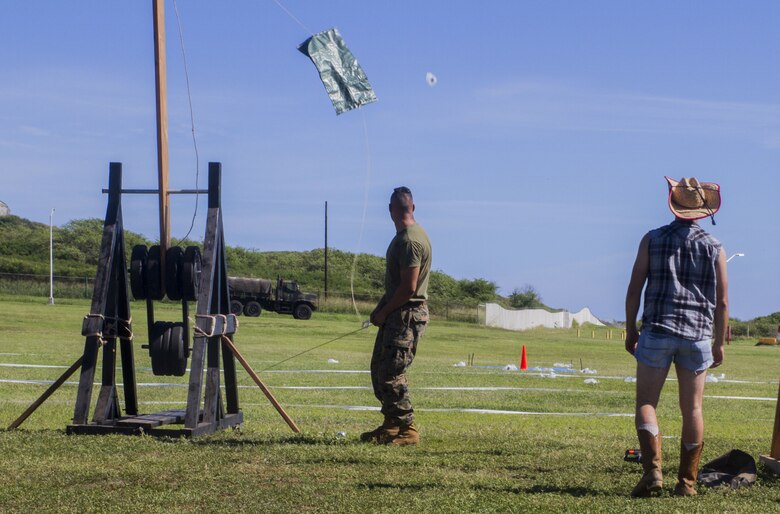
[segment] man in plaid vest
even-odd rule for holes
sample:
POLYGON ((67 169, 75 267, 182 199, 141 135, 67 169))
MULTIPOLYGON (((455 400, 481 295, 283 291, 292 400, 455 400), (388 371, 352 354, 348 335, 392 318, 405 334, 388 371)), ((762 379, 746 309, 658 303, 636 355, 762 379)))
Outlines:
POLYGON ((721 243, 701 228, 695 220, 710 217, 714 226, 714 215, 721 205, 720 186, 713 183, 700 183, 696 178, 683 178, 679 182, 667 177, 669 191, 668 204, 676 219, 672 223, 648 232, 641 241, 626 295, 626 348, 637 360, 636 405, 635 424, 642 454, 643 476, 631 493, 632 497, 646 497, 662 489, 663 483, 661 468, 661 437, 655 409, 670 367, 674 361, 679 390, 679 402, 683 420, 679 474, 674 494, 680 496, 694 496, 699 462, 703 446, 703 430, 702 402, 706 370, 721 365, 724 358, 723 348, 728 321, 728 294, 725 252, 721 243), (636 321, 643 288, 645 292, 640 335, 636 321))

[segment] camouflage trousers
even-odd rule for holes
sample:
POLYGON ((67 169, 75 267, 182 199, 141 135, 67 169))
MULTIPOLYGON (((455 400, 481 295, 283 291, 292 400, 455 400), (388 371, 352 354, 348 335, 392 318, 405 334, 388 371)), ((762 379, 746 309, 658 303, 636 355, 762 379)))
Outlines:
POLYGON ((377 333, 371 363, 371 375, 374 394, 381 403, 381 412, 395 424, 401 426, 410 425, 414 420, 414 414, 407 383, 406 373, 415 356, 418 342, 425 330, 429 317, 427 306, 423 303, 416 305, 407 305, 391 313, 377 333))

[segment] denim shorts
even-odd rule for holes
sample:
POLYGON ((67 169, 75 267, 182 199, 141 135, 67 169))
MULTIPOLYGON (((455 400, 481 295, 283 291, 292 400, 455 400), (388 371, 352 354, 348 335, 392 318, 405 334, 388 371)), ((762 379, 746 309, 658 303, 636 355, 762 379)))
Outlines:
POLYGON ((707 369, 714 361, 712 355, 710 339, 695 341, 688 340, 666 334, 653 333, 648 330, 641 332, 635 353, 636 360, 650 367, 657 368, 668 368, 674 362, 695 373, 699 373, 707 369))

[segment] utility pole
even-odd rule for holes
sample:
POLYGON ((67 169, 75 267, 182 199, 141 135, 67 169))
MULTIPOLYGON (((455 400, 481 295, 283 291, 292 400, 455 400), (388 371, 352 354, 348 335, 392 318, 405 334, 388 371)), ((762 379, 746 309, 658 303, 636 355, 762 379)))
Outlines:
POLYGON ((326 300, 328 297, 328 203, 329 202, 325 201, 325 217, 324 240, 325 238, 324 247, 324 293, 326 300))
POLYGON ((166 264, 165 263, 167 249, 170 247, 170 214, 168 188, 168 137, 166 69, 166 56, 164 10, 164 0, 153 0, 153 14, 155 66, 157 144, 159 194, 160 234, 160 257, 161 287, 164 294, 166 264))
POLYGON ((48 300, 48 304, 52 305, 54 304, 53 291, 53 216, 56 209, 52 208, 50 214, 50 295, 48 300))

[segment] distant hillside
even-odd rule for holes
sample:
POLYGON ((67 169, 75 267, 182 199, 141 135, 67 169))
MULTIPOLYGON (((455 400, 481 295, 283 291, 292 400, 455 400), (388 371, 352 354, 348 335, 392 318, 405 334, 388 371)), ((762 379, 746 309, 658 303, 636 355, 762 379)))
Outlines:
MULTIPOLYGON (((49 226, 11 215, 0 217, 0 273, 49 274, 49 226)), ((58 275, 71 276, 91 276, 95 274, 100 249, 103 221, 98 219, 73 220, 61 228, 55 227, 53 231, 55 268, 58 275)), ((126 231, 125 236, 128 247, 128 254, 133 245, 141 243, 149 244, 148 240, 140 235, 126 231)))
MULTIPOLYGON (((237 247, 226 247, 229 275, 274 279, 278 276, 297 280, 303 289, 316 292, 324 289, 324 249, 296 252, 263 252, 237 247)), ((49 271, 49 226, 11 215, 0 217, 0 273, 48 275, 49 271)), ((103 221, 99 219, 73 220, 62 227, 54 227, 54 257, 56 274, 66 276, 93 276, 96 271, 100 247, 103 221)), ((429 291, 432 299, 466 305, 495 301, 506 305, 507 299, 496 294, 497 284, 483 279, 456 279, 440 271, 431 273, 429 291)), ((367 254, 360 254, 356 262, 354 288, 356 293, 375 297, 381 295, 384 273, 384 258, 367 254)), ((352 253, 329 248, 329 291, 336 293, 348 293, 350 289, 350 276, 355 257, 352 253)), ((155 244, 142 235, 125 230, 127 257, 135 244, 155 244)), ((173 240, 173 244, 196 244, 192 242, 184 243, 173 240)))

